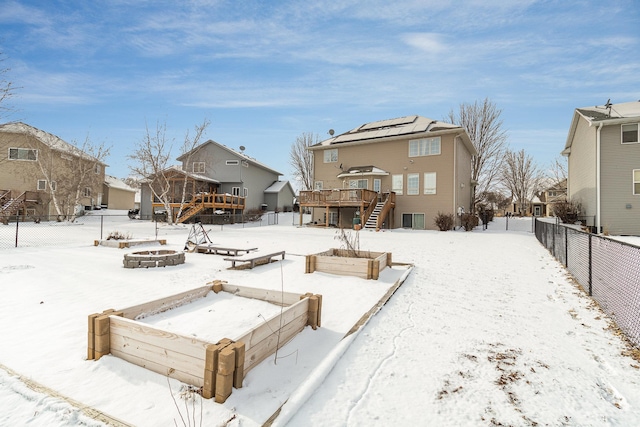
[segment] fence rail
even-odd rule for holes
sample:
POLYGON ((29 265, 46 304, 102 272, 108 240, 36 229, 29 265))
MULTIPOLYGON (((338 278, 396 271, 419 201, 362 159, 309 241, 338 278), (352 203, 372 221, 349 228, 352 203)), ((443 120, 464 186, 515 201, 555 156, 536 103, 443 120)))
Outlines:
POLYGON ((578 283, 616 323, 634 345, 640 346, 640 247, 583 231, 564 225, 537 220, 535 224, 535 236, 551 254, 566 267, 578 283))
MULTIPOLYGON (((95 240, 107 239, 111 233, 117 232, 122 235, 131 235, 135 237, 153 237, 158 238, 159 233, 179 232, 181 230, 167 230, 161 217, 140 219, 136 218, 131 218, 127 215, 106 215, 93 212, 79 217, 74 221, 58 220, 56 216, 29 217, 25 220, 20 216, 10 217, 6 224, 0 223, 0 250, 22 247, 54 246, 64 244, 86 244, 95 240), (78 227, 82 227, 82 232, 78 233, 78 227)), ((271 212, 251 216, 242 214, 202 215, 197 218, 199 222, 223 231, 224 227, 237 227, 241 228, 265 226, 278 224, 278 213, 271 212)), ((184 224, 187 228, 191 224, 184 224)))

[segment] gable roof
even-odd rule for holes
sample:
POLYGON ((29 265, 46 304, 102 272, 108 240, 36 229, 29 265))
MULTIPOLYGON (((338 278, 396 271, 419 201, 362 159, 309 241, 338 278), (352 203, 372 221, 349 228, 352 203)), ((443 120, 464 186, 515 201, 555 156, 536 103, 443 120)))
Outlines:
POLYGON ((476 155, 476 151, 471 142, 468 135, 464 129, 457 125, 443 122, 416 115, 412 115, 391 119, 376 121, 364 124, 358 127, 309 147, 310 150, 321 149, 338 144, 376 142, 383 139, 400 138, 409 136, 424 137, 436 136, 441 134, 454 133, 461 137, 465 145, 472 155, 476 155))
POLYGON ((107 187, 122 190, 132 192, 136 192, 137 190, 136 189, 129 186, 122 180, 118 178, 109 175, 105 175, 105 184, 107 187))
POLYGON ((573 141, 579 119, 583 117, 589 124, 589 126, 600 125, 607 126, 628 123, 632 123, 640 121, 640 101, 612 104, 608 101, 606 105, 599 106, 576 108, 572 120, 564 149, 561 154, 569 154, 571 145, 573 141))
POLYGON ((279 193, 283 189, 288 186, 291 189, 292 193, 295 193, 289 181, 275 181, 274 183, 264 190, 264 193, 279 193))
POLYGON ((0 133, 11 133, 31 135, 45 145, 53 150, 89 160, 95 161, 105 166, 106 164, 91 156, 81 150, 77 147, 63 140, 57 136, 21 122, 13 122, 0 125, 0 133))
POLYGON ((249 163, 273 173, 279 175, 283 175, 282 173, 275 170, 262 163, 251 157, 241 152, 238 152, 224 145, 212 140, 207 140, 207 141, 199 145, 193 149, 188 152, 183 154, 176 159, 179 161, 183 161, 183 159, 210 144, 213 144, 220 148, 221 148, 238 157, 249 163))

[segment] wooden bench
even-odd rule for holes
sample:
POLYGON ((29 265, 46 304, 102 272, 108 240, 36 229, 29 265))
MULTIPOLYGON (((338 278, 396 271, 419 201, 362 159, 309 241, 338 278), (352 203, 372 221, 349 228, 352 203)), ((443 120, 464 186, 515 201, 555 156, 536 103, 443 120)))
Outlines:
POLYGON ((277 252, 265 253, 260 253, 258 252, 230 258, 226 258, 223 260, 232 262, 232 268, 236 268, 236 263, 245 263, 249 265, 249 268, 254 268, 257 263, 271 263, 272 258, 280 256, 283 261, 285 258, 285 251, 275 251, 277 252))
POLYGON ((198 245, 194 248, 197 253, 201 253, 221 255, 230 255, 237 256, 243 253, 247 254, 250 252, 257 251, 257 248, 228 248, 216 246, 204 245, 198 245))

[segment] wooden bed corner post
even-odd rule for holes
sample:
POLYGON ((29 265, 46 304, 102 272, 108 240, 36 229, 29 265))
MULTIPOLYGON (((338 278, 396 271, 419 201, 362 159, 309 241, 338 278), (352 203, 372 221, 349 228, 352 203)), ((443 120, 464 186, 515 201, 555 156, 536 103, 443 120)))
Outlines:
MULTIPOLYGON (((110 316, 123 316, 123 312, 110 309, 100 314, 94 314, 89 316, 89 322, 93 321, 93 343, 91 337, 89 337, 89 345, 88 356, 92 353, 92 360, 98 360, 103 356, 110 353, 110 316), (89 347, 93 344, 93 352, 89 347)), ((91 334, 91 326, 90 324, 89 329, 91 334)))
POLYGON ((218 366, 216 376, 215 399, 215 403, 224 403, 231 394, 234 381, 234 376, 236 355, 235 346, 228 345, 219 352, 218 359, 218 366))
POLYGON ((242 388, 243 384, 244 374, 245 352, 245 344, 242 342, 237 342, 233 344, 235 352, 235 366, 233 378, 233 386, 238 389, 242 388))

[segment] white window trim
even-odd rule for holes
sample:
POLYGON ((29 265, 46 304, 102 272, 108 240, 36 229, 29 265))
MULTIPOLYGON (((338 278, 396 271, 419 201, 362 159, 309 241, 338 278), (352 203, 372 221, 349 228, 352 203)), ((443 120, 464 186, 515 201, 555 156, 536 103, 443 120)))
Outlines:
POLYGON ((437 194, 437 176, 436 172, 425 172, 423 176, 424 176, 424 184, 423 193, 426 195, 433 195, 437 194), (430 187, 427 187, 428 183, 430 186, 431 182, 430 176, 433 176, 433 187, 429 186, 430 187))
POLYGON ((38 150, 36 149, 25 148, 13 147, 9 147, 7 155, 8 160, 15 161, 37 161, 38 159, 38 150), (18 150, 17 153, 18 153, 22 150, 23 151, 31 151, 36 154, 35 155, 35 159, 27 159, 29 158, 23 159, 19 158, 20 156, 18 155, 18 158, 13 158, 11 156, 11 150, 18 150))
POLYGON ((232 187, 232 195, 235 196, 239 196, 240 194, 240 187, 232 187))
POLYGON ((205 173, 206 170, 206 166, 205 162, 193 162, 192 167, 192 173, 205 173), (197 168, 195 167, 198 166, 197 168))
POLYGON ((224 163, 228 166, 236 166, 240 164, 240 161, 238 160, 226 160, 226 163, 224 163))
POLYGON ((377 178, 376 178, 374 179, 373 180, 373 190, 379 193, 381 190, 381 179, 377 178))
POLYGON ((243 190, 243 197, 246 197, 244 198, 248 197, 248 192, 249 194, 248 188, 244 187, 243 190))
POLYGON ((640 192, 636 192, 635 190, 636 188, 636 184, 640 184, 640 177, 637 182, 635 178, 636 173, 637 171, 640 175, 640 169, 634 169, 632 172, 632 194, 635 195, 640 195, 640 192))
POLYGON ((395 174, 393 175, 392 176, 392 191, 393 191, 398 195, 402 195, 403 193, 404 174, 395 174), (400 185, 397 187, 395 187, 397 177, 400 177, 400 185))
POLYGON ((338 159, 338 149, 328 149, 324 150, 324 163, 337 163, 338 159))
POLYGON ((640 123, 628 123, 624 124, 621 124, 621 144, 625 145, 632 144, 636 144, 640 143, 640 123), (623 130, 624 126, 633 126, 635 125, 636 127, 636 141, 624 142, 623 139, 624 132, 623 130))
POLYGON ((83 190, 83 197, 91 197, 91 194, 92 192, 90 187, 85 187, 83 190))
POLYGON ((41 179, 37 180, 37 190, 40 191, 45 191, 47 188, 47 180, 44 180, 41 179))
POLYGON ((419 157, 439 155, 441 154, 441 139, 440 135, 435 137, 423 138, 409 141, 408 154, 409 157, 419 157), (437 142, 437 152, 431 152, 432 144, 437 142), (412 153, 412 145, 415 149, 416 153, 412 153))
POLYGON ((407 174, 407 195, 419 195, 420 193, 420 177, 418 173, 409 173, 411 174, 407 174), (415 186, 411 185, 412 181, 415 181, 415 186))
POLYGON ((320 191, 318 190, 323 190, 323 181, 315 181, 314 184, 314 190, 320 191))

